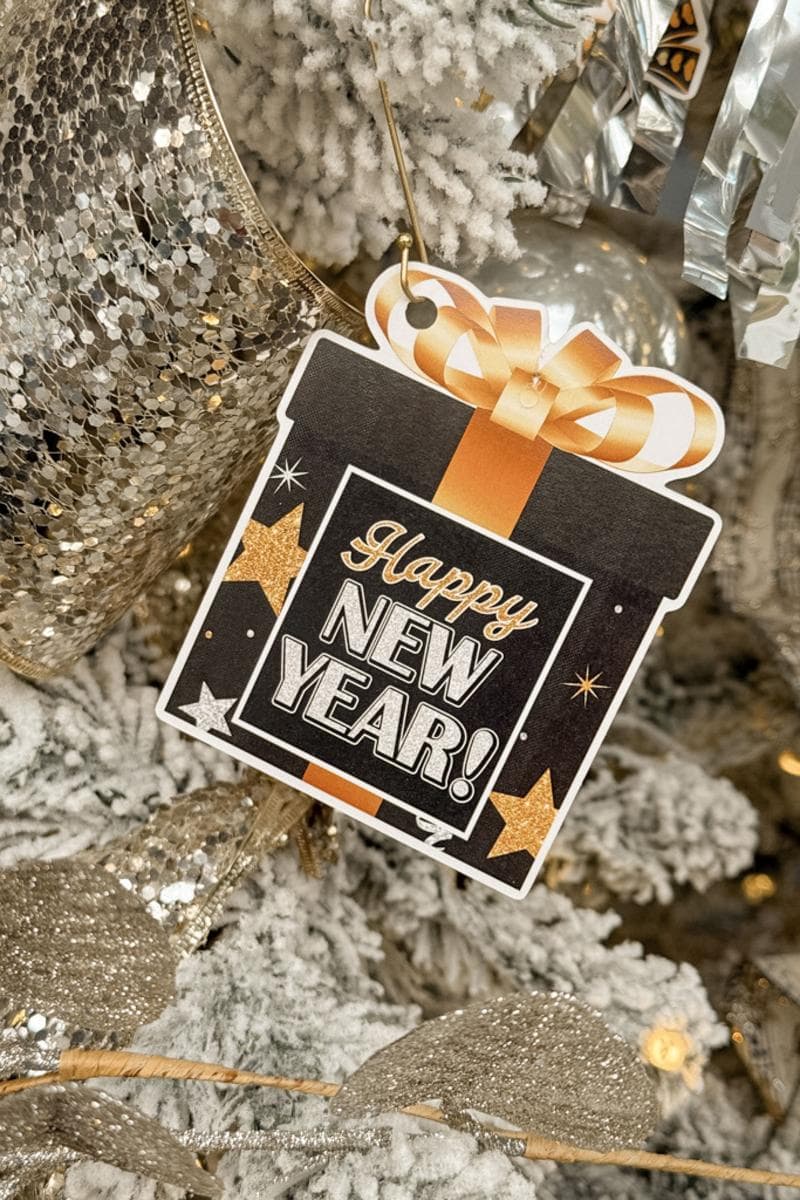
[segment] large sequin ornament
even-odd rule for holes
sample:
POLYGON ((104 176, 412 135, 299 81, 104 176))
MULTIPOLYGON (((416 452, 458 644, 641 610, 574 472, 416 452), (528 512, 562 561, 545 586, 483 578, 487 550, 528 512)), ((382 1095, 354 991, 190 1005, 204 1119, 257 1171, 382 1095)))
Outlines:
POLYGON ((467 1113, 482 1113, 543 1137, 603 1151, 636 1145, 649 1135, 657 1119, 655 1087, 638 1055, 623 1039, 611 1031, 598 1013, 569 995, 558 993, 527 993, 480 1001, 425 1023, 371 1057, 344 1084, 330 1106, 341 1117, 368 1116, 422 1102, 440 1101, 449 1123, 459 1124, 467 1113))
POLYGON ((0 874, 0 1023, 22 1042, 38 1043, 42 1052, 55 1045, 126 1041, 137 1027, 156 1018, 173 998, 177 958, 165 931, 148 913, 140 900, 100 867, 69 859, 50 862, 30 860, 0 874))
POLYGON ((311 331, 324 326, 360 336, 361 318, 326 289, 289 250, 259 205, 226 136, 199 58, 188 0, 40 0, 10 0, 0 45, 0 531, 4 550, 0 573, 0 659, 27 675, 45 675, 63 668, 84 653, 164 567, 262 457, 271 438, 275 403, 311 331))

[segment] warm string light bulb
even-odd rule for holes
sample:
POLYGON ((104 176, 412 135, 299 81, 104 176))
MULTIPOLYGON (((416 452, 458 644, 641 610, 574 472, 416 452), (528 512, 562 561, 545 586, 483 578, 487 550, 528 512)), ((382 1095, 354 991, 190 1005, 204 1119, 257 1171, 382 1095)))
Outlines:
POLYGON ((777 884, 774 878, 766 873, 754 872, 744 876, 741 882, 741 889, 743 894, 748 902, 755 905, 770 899, 776 894, 777 884))
POLYGON ((790 749, 785 749, 779 755, 777 760, 779 768, 787 774, 794 776, 800 776, 800 756, 794 751, 790 749))
POLYGON ((694 1049, 692 1040, 687 1033, 679 1029, 662 1026, 656 1026, 645 1034, 642 1041, 642 1054, 647 1062, 658 1069, 667 1072, 683 1072, 694 1049))

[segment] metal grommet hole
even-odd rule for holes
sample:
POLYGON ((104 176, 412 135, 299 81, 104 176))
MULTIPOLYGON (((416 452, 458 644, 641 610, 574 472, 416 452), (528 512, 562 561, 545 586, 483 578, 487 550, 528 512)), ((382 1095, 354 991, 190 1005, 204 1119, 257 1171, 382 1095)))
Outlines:
POLYGON ((418 330, 428 329, 434 324, 437 318, 437 306, 433 301, 427 298, 422 298, 414 302, 410 302, 406 305, 405 318, 409 325, 418 330))

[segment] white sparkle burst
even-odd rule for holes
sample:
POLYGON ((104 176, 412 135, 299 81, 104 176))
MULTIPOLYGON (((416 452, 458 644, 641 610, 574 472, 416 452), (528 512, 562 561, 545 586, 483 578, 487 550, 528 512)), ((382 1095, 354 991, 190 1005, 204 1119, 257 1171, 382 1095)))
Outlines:
POLYGON ((305 489, 305 485, 300 482, 300 477, 308 475, 308 472, 297 470, 302 460, 299 458, 291 467, 285 457, 283 466, 278 465, 275 472, 270 478, 279 481, 275 490, 276 494, 284 485, 289 492, 295 484, 301 489, 305 489))

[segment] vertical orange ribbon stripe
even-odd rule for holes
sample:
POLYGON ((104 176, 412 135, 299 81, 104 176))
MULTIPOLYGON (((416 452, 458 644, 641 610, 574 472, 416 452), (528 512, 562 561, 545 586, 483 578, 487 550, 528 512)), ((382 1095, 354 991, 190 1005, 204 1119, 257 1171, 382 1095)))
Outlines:
POLYGON ((336 773, 310 762, 303 773, 303 781, 329 795, 338 799, 352 807, 373 816, 376 814, 383 800, 367 789, 353 783, 336 773))
POLYGON ((433 497, 433 503, 503 537, 510 537, 526 504, 551 451, 551 447, 540 439, 532 445, 502 426, 492 422, 488 411, 477 409, 471 419, 433 497))

